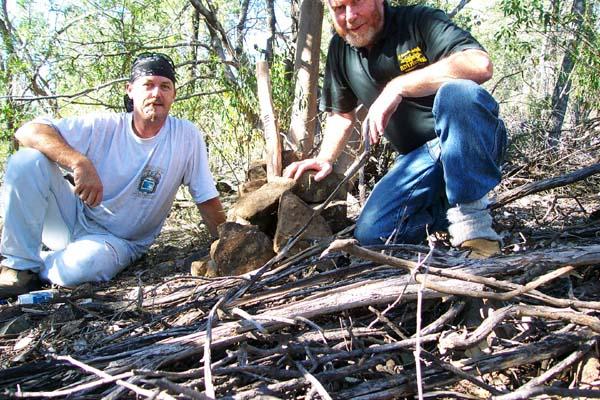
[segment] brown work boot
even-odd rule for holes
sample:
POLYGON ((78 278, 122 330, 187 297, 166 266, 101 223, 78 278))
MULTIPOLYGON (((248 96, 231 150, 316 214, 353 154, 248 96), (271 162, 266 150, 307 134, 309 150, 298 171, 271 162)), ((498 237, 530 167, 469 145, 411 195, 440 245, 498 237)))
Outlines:
POLYGON ((0 298, 6 298, 13 297, 41 288, 41 283, 38 274, 28 270, 18 270, 3 266, 0 266, 0 298))
POLYGON ((467 240, 463 242, 460 246, 461 249, 469 250, 467 257, 471 259, 486 259, 491 257, 500 253, 500 244, 498 241, 480 238, 475 239, 467 240))

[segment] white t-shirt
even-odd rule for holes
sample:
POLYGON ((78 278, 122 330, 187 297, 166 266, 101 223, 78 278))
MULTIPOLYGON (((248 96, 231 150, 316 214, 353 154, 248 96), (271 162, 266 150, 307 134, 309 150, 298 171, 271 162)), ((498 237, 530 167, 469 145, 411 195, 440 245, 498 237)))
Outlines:
POLYGON ((200 203, 219 196, 208 166, 207 149, 201 133, 191 122, 169 116, 157 135, 149 139, 141 139, 132 130, 132 113, 105 113, 55 120, 41 118, 34 121, 51 125, 57 129, 69 145, 89 158, 95 167, 103 184, 103 195, 102 206, 92 208, 81 202, 83 208, 78 220, 88 233, 107 232, 130 242, 139 253, 145 251, 159 234, 163 224, 169 213, 177 191, 181 184, 187 186, 194 201, 200 203))

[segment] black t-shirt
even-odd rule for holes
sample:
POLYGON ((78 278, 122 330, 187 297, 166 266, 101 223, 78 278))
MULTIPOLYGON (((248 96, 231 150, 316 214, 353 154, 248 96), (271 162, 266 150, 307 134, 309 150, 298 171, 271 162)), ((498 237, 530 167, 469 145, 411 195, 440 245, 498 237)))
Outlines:
MULTIPOLYGON (((483 48, 469 33, 454 25, 443 11, 423 6, 392 7, 385 3, 384 16, 384 27, 379 39, 369 52, 363 48, 355 48, 346 43, 338 34, 334 35, 329 46, 321 102, 321 111, 350 112, 361 103, 368 107, 373 103, 389 81, 398 76, 424 67, 458 51, 483 48)), ((406 154, 435 137, 432 110, 434 95, 420 98, 404 98, 390 119, 385 134, 397 151, 402 154, 406 154)))

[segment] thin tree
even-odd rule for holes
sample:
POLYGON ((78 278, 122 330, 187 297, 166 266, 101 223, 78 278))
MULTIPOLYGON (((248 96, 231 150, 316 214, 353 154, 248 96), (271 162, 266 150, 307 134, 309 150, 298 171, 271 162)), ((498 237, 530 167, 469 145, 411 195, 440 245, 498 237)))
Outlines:
POLYGON ((562 129, 569 100, 572 82, 571 77, 575 63, 575 57, 578 46, 581 30, 583 23, 583 18, 585 7, 585 0, 574 0, 572 6, 571 15, 574 15, 573 24, 573 35, 567 44, 567 48, 564 54, 557 80, 553 92, 551 106, 551 113, 549 118, 547 132, 547 145, 551 148, 556 148, 560 141, 562 129))

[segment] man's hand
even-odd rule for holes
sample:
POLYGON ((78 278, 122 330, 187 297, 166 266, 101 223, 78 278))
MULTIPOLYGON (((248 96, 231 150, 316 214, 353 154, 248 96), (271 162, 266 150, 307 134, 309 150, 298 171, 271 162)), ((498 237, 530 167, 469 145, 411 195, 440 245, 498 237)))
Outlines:
POLYGON ((75 188, 75 194, 79 197, 88 205, 92 207, 98 206, 101 202, 103 198, 103 185, 92 162, 86 157, 71 147, 53 126, 43 123, 37 123, 33 122, 24 125, 15 132, 15 137, 25 146, 33 148, 41 152, 51 160, 72 171, 75 188))
POLYGON ((377 143, 384 131, 390 118, 404 98, 418 98, 433 95, 443 84, 455 79, 468 79, 480 84, 492 78, 493 66, 489 57, 486 52, 478 49, 467 49, 462 51, 454 53, 427 66, 396 77, 389 81, 382 92, 371 106, 368 113, 369 123, 369 136, 372 144, 377 143))
POLYGON ((95 207, 99 205, 103 198, 103 185, 92 162, 86 157, 82 157, 72 166, 75 188, 75 194, 81 198, 88 206, 95 207))
POLYGON ((366 121, 368 121, 369 127, 369 131, 368 131, 370 143, 374 145, 378 143, 388 124, 391 116, 396 110, 403 98, 394 87, 393 85, 388 84, 369 109, 366 121))
POLYGON ((314 158, 310 159, 306 159, 298 162, 291 163, 283 172, 283 176, 287 178, 292 178, 296 180, 301 177, 304 172, 309 170, 313 170, 318 171, 314 177, 315 181, 319 181, 323 179, 332 172, 333 168, 332 163, 328 161, 325 161, 314 158))

